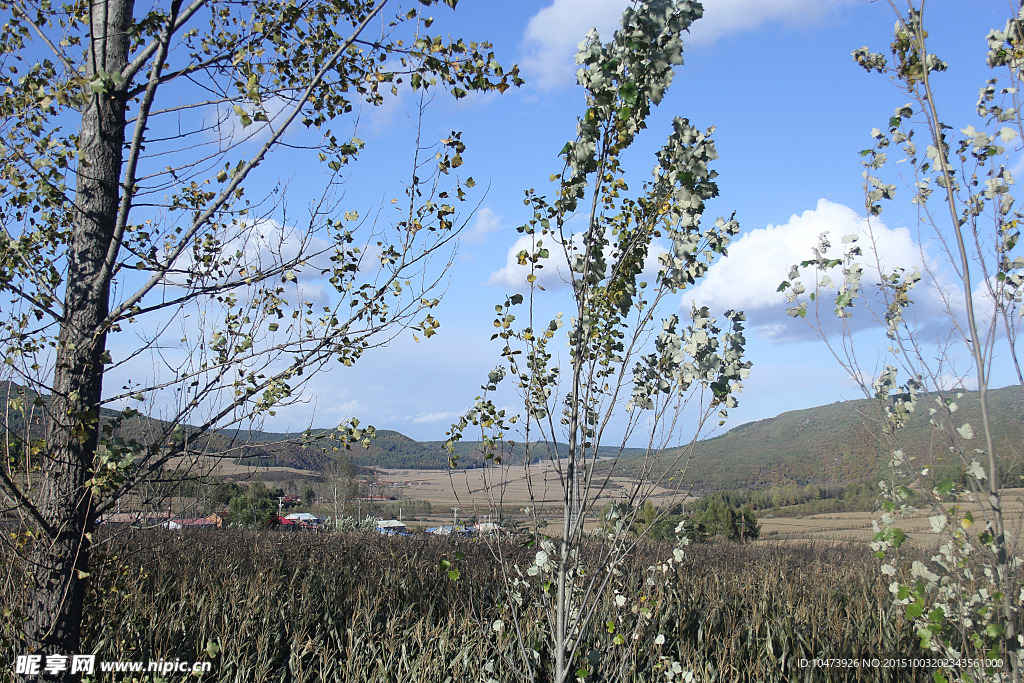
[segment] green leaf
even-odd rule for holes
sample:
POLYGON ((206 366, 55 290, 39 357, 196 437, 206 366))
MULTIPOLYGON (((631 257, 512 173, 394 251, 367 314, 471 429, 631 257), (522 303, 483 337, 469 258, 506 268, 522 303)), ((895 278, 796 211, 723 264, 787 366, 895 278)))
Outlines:
POLYGON ((619 95, 623 102, 629 105, 635 105, 638 98, 638 89, 635 83, 626 83, 619 87, 619 95))
POLYGON ((894 547, 900 547, 906 539, 906 536, 904 532, 898 528, 894 527, 887 527, 875 535, 876 540, 884 540, 894 547))
POLYGON ((1004 637, 1005 633, 1005 629, 1001 624, 997 623, 990 623, 986 628, 986 635, 992 638, 1000 638, 1004 637))

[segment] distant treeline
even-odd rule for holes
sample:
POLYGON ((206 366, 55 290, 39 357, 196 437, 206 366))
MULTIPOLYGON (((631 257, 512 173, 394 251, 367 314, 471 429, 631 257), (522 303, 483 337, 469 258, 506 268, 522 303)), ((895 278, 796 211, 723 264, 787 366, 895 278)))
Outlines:
POLYGON ((748 505, 755 510, 794 514, 813 514, 831 512, 873 510, 879 496, 878 484, 869 480, 845 485, 808 484, 803 486, 795 485, 772 486, 761 490, 744 490, 722 491, 703 497, 699 501, 718 499, 737 507, 748 505))

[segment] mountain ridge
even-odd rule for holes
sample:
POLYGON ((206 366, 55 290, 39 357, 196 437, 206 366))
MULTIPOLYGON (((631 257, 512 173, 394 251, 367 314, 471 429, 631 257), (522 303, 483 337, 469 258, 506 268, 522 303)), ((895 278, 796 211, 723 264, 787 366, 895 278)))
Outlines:
MULTIPOLYGON (((738 426, 724 433, 695 444, 686 476, 699 487, 708 489, 759 488, 776 485, 817 483, 844 484, 868 480, 883 473, 891 458, 891 448, 884 436, 877 401, 865 398, 831 403, 811 408, 789 411, 738 426)), ((1024 393, 1018 385, 988 390, 988 399, 996 451, 1004 455, 1004 467, 1019 467, 1024 448, 1024 393)), ((928 404, 922 404, 909 418, 899 433, 905 452, 920 458, 920 466, 953 467, 947 444, 929 423, 928 404)), ((977 392, 963 391, 955 424, 980 424, 980 407, 977 392)), ((669 449, 663 459, 678 457, 679 449, 669 449)))
MULTIPOLYGON (((858 399, 785 412, 739 425, 721 434, 695 443, 683 476, 699 490, 747 489, 792 484, 844 484, 875 479, 883 470, 891 457, 876 415, 878 403, 870 399, 858 399)), ((347 446, 329 436, 332 430, 314 430, 312 444, 303 434, 231 429, 207 434, 196 445, 196 449, 220 452, 238 448, 237 463, 258 466, 285 466, 320 472, 330 467, 336 453, 344 452, 351 463, 359 468, 414 469, 447 469, 449 459, 444 440, 418 441, 395 430, 380 429, 368 448, 360 444, 347 446)), ((1024 393, 1018 385, 988 390, 996 450, 1006 455, 1003 469, 1024 475, 1024 393)), ((922 457, 922 465, 947 468, 955 465, 927 421, 927 410, 920 410, 911 415, 900 434, 907 446, 906 451, 922 457)), ((116 435, 141 440, 150 432, 167 430, 167 423, 141 415, 124 419, 116 435)), ((480 442, 464 441, 454 445, 460 467, 478 467, 487 462, 480 442)), ((977 425, 980 419, 977 392, 963 392, 956 420, 977 425)), ((644 449, 625 449, 616 463, 617 473, 636 474, 644 449)), ((508 443, 501 457, 505 464, 521 464, 528 455, 524 443, 508 443)), ((676 448, 665 450, 653 471, 663 470, 686 449, 676 448)), ((37 395, 11 383, 0 383, 0 397, 7 401, 12 386, 27 399, 37 395)), ((535 462, 544 458, 549 449, 545 442, 534 443, 529 457, 535 462)), ((103 419, 113 420, 118 411, 103 409, 103 419)), ((617 449, 608 447, 603 454, 612 456, 617 449)), ((612 466, 607 462, 598 462, 599 469, 612 466)))

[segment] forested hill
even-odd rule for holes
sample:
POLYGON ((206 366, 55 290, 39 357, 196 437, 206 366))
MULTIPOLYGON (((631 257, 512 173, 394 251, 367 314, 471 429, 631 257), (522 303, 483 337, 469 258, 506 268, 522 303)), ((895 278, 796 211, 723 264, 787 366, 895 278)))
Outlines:
MULTIPOLYGON (((707 490, 758 488, 779 484, 846 483, 878 477, 890 460, 890 450, 883 439, 875 401, 864 399, 836 403, 803 410, 792 411, 737 427, 719 436, 696 444, 685 475, 686 479, 707 490)), ((1014 466, 1013 476, 1019 476, 1020 460, 1024 450, 1024 399, 1020 387, 1014 386, 988 391, 988 398, 996 450, 1004 457, 1004 470, 1014 466)), ((933 459, 932 466, 947 467, 951 465, 948 443, 929 423, 928 406, 922 404, 899 433, 904 452, 933 459)), ((969 423, 974 427, 975 441, 982 440, 977 392, 965 392, 954 415, 958 425, 969 423)), ((670 463, 680 454, 674 450, 665 454, 663 462, 670 463)))
MULTIPOLYGON (((346 450, 349 458, 355 466, 393 469, 448 469, 448 454, 444 441, 417 441, 396 431, 380 429, 368 449, 356 444, 346 450)), ((320 469, 323 450, 334 453, 334 448, 345 449, 340 443, 326 438, 305 448, 294 441, 301 435, 266 433, 253 436, 254 440, 262 442, 251 447, 247 464, 284 465, 320 469)), ((463 441, 456 444, 455 449, 459 467, 478 467, 485 462, 481 441, 463 441)), ((522 464, 527 456, 526 446, 520 442, 507 446, 499 455, 505 464, 522 464)), ((529 456, 532 462, 538 462, 551 456, 551 446, 543 442, 533 444, 529 456)), ((639 453, 641 449, 625 449, 624 456, 639 453)), ((614 448, 603 449, 602 455, 614 456, 614 448)))
MULTIPOLYGON (((787 412, 779 416, 741 425, 719 436, 696 444, 684 477, 702 490, 757 488, 780 484, 847 483, 876 478, 889 462, 889 449, 882 439, 874 401, 858 400, 787 412)), ((233 452, 245 465, 284 466, 321 471, 345 448, 325 431, 321 440, 303 446, 299 434, 236 431, 215 433, 193 443, 194 448, 211 452, 233 452)), ((359 467, 426 469, 445 469, 448 461, 443 441, 416 441, 396 431, 381 429, 367 449, 358 444, 347 451, 351 463, 359 467)), ((1006 457, 1004 467, 1014 478, 1024 474, 1024 396, 1018 386, 989 391, 989 403, 997 451, 1006 457)), ((948 446, 928 423, 927 405, 915 412, 901 433, 905 452, 925 454, 939 467, 950 465, 948 446)), ((123 421, 118 431, 121 437, 146 443, 148 438, 168 428, 165 423, 140 415, 123 421)), ((958 401, 957 422, 974 425, 975 440, 981 440, 979 406, 976 392, 968 392, 958 401)), ((458 442, 456 449, 460 467, 480 466, 484 461, 479 442, 458 442)), ((19 386, 0 382, 0 401, 21 396, 23 404, 31 404, 37 396, 25 394, 19 386)), ((527 456, 523 444, 516 444, 501 455, 506 464, 521 464, 527 456)), ((548 445, 535 443, 529 456, 535 461, 548 457, 548 445)), ((642 454, 641 449, 627 449, 619 463, 629 469, 631 456, 642 454)), ((662 461, 666 467, 680 456, 677 448, 665 453, 662 461)), ((12 427, 17 431, 19 420, 15 411, 6 411, 12 427)), ((117 413, 104 410, 103 419, 113 419, 117 413)), ((610 448, 603 455, 614 455, 610 448)))
MULTIPOLYGON (((351 463, 359 467, 430 469, 444 469, 448 467, 448 456, 444 441, 416 441, 396 431, 380 429, 367 449, 355 444, 348 449, 340 442, 331 438, 331 430, 314 430, 312 440, 299 433, 281 433, 241 430, 222 430, 193 440, 189 447, 195 452, 224 453, 244 464, 264 466, 285 466, 318 471, 325 469, 339 452, 347 453, 351 463)), ((0 427, 7 425, 13 439, 18 440, 24 432, 24 416, 28 415, 33 425, 33 436, 41 436, 41 419, 48 397, 36 394, 14 383, 0 382, 0 403, 11 403, 12 410, 0 411, 0 427)), ((100 415, 104 422, 119 422, 113 436, 145 444, 164 438, 174 430, 165 422, 139 414, 120 421, 118 411, 104 409, 100 415)), ((455 445, 460 467, 480 466, 485 461, 480 442, 464 441, 455 445)), ((528 455, 522 443, 507 446, 500 456, 506 464, 521 464, 528 455)), ((548 443, 532 445, 529 456, 534 461, 545 459, 550 455, 548 443)), ((637 453, 639 449, 626 449, 625 454, 637 453)), ((602 455, 614 455, 613 449, 607 449, 602 455)), ((184 433, 195 433, 187 425, 184 433)))

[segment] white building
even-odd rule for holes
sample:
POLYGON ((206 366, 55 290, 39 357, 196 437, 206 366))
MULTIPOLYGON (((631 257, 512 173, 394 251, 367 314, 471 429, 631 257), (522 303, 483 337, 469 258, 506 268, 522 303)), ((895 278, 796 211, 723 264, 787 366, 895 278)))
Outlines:
POLYGON ((310 513, 306 512, 302 512, 300 513, 292 513, 285 516, 285 519, 293 520, 299 523, 302 523, 311 526, 318 526, 322 523, 321 519, 310 513))

